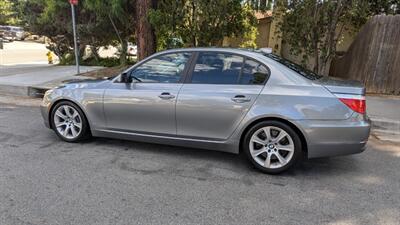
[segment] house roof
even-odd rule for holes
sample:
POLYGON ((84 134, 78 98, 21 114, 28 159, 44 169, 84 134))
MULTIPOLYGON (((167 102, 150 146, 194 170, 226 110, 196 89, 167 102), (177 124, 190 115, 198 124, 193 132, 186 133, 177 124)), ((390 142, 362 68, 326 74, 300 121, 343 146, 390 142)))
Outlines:
POLYGON ((254 15, 255 15, 255 17, 259 20, 272 17, 272 14, 273 16, 272 10, 269 10, 265 11, 256 11, 254 15))

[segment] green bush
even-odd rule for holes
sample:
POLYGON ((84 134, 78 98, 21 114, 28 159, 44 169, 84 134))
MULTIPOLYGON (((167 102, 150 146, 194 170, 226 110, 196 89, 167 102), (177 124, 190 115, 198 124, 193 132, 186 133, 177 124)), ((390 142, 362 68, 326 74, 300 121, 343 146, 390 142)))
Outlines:
POLYGON ((68 54, 63 55, 63 57, 59 58, 60 62, 59 60, 59 65, 75 65, 75 58, 72 54, 66 53, 68 54))

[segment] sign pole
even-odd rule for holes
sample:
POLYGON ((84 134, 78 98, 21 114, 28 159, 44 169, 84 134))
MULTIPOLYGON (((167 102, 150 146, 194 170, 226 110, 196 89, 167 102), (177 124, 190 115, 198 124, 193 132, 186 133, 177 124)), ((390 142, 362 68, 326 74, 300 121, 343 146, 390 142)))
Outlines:
POLYGON ((73 30, 74 42, 74 46, 75 56, 76 66, 77 74, 80 74, 79 61, 79 53, 77 41, 76 25, 75 14, 75 9, 73 1, 70 1, 71 5, 72 17, 73 30))

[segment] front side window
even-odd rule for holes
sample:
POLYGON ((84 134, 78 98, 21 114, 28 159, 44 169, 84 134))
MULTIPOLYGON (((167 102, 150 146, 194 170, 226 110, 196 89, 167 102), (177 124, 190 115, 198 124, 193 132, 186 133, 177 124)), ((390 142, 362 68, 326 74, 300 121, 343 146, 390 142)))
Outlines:
POLYGON ((192 83, 207 84, 237 84, 240 76, 243 63, 243 57, 237 55, 222 53, 212 53, 201 52, 198 56, 194 70, 192 74, 192 83))
POLYGON ((172 53, 159 56, 148 61, 135 68, 131 75, 136 78, 143 82, 152 83, 176 83, 180 82, 183 75, 184 70, 185 66, 191 55, 191 53, 172 53))

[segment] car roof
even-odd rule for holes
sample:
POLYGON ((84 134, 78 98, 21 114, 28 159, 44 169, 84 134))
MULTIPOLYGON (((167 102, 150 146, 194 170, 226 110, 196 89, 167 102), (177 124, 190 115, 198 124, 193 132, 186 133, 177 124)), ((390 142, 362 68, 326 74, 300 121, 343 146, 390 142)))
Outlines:
POLYGON ((182 48, 170 49, 158 52, 154 55, 159 55, 167 53, 184 52, 212 52, 231 53, 236 54, 243 55, 260 60, 264 61, 266 57, 265 57, 261 54, 251 50, 242 48, 219 47, 218 47, 193 47, 189 48, 182 48))
POLYGON ((207 51, 222 52, 226 52, 242 54, 247 54, 252 52, 246 49, 237 48, 223 47, 192 47, 190 48, 181 48, 171 49, 165 50, 159 53, 173 52, 192 51, 207 51))

